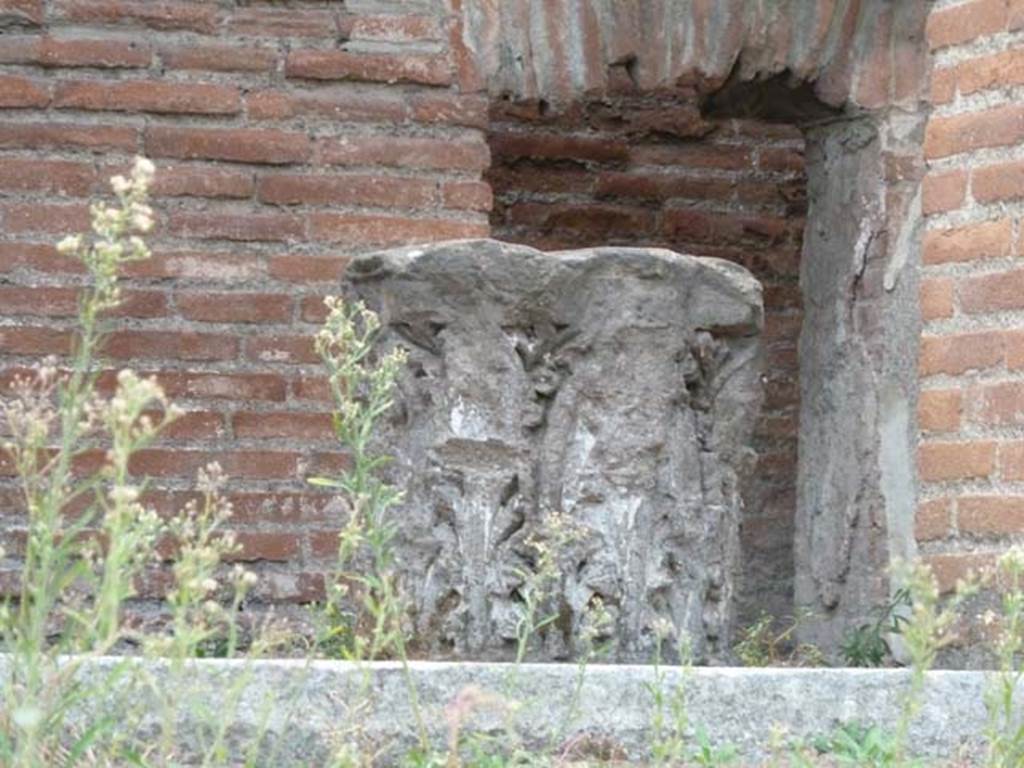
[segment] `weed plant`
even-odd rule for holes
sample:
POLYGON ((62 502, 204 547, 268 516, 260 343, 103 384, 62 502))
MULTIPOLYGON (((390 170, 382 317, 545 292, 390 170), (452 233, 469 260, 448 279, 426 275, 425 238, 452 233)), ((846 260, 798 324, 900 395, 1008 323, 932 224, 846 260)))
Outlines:
MULTIPOLYGON (((81 292, 73 351, 64 368, 50 360, 14 382, 11 396, 1 402, 5 451, 15 469, 24 509, 25 540, 18 589, 0 608, 0 645, 5 652, 0 715, 0 765, 21 768, 55 765, 175 765, 187 759, 194 765, 223 765, 227 759, 226 737, 238 691, 232 690, 215 719, 194 734, 192 755, 183 754, 178 728, 183 713, 195 713, 200 703, 189 698, 188 662, 213 640, 223 640, 223 655, 234 656, 239 650, 237 615, 256 577, 239 566, 223 575, 223 559, 238 548, 231 533, 222 529, 232 510, 220 494, 224 479, 216 464, 199 473, 201 500, 165 521, 144 504, 145 484, 130 473, 132 456, 155 441, 178 414, 155 379, 142 378, 128 369, 117 373, 112 395, 104 396, 100 384, 101 354, 110 312, 122 302, 118 276, 124 264, 150 257, 142 236, 151 229, 154 215, 146 200, 155 169, 147 159, 137 159, 129 177, 113 177, 114 204, 98 203, 91 206, 92 232, 62 239, 57 250, 83 264, 89 280, 81 292), (174 550, 170 565, 171 583, 164 605, 169 618, 165 631, 147 634, 130 622, 126 610, 148 573, 161 564, 164 547, 174 550), (88 660, 132 649, 146 656, 164 659, 166 674, 155 678, 127 657, 108 665, 90 665, 91 675, 80 674, 88 660), (139 732, 145 728, 156 733, 140 741, 139 732)), ((256 654, 265 647, 258 637, 247 652, 256 654)), ((252 759, 261 748, 256 743, 248 750, 252 759)))
POLYGON ((1020 655, 1024 645, 1024 549, 1014 546, 998 560, 994 575, 994 585, 1001 598, 1001 612, 998 616, 990 612, 984 617, 985 623, 996 630, 994 647, 998 671, 993 675, 986 696, 988 719, 987 735, 988 743, 987 765, 991 768, 1015 768, 1024 764, 1024 723, 1017 705, 1016 694, 1021 682, 1020 655))

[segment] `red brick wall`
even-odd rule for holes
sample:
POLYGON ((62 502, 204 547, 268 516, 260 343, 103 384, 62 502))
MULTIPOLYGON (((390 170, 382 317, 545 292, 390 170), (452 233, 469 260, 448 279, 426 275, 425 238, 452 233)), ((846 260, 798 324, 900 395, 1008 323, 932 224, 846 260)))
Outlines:
MULTIPOLYGON (((160 507, 179 503, 199 466, 216 458, 230 475, 245 559, 260 562, 264 597, 307 600, 318 592, 318 574, 335 550, 338 517, 303 479, 345 460, 330 438, 327 397, 309 340, 321 316, 321 296, 335 291, 347 260, 357 250, 413 241, 487 235, 490 190, 479 178, 489 163, 484 96, 458 96, 456 80, 467 75, 449 48, 455 22, 425 2, 360 3, 101 0, 0 0, 0 358, 0 382, 44 354, 66 352, 79 274, 51 245, 63 234, 87 227, 87 199, 106 190, 108 177, 125 169, 136 152, 153 157, 158 169, 153 260, 133 266, 107 351, 112 364, 154 373, 187 413, 161 444, 140 454, 135 468, 153 477, 160 507)), ((15 494, 9 478, 0 478, 0 503, 9 510, 15 494)))
MULTIPOLYGON (((790 542, 789 513, 795 448, 795 339, 800 322, 796 278, 804 201, 799 138, 740 121, 706 125, 690 111, 638 99, 617 114, 605 104, 566 118, 499 104, 490 127, 481 77, 464 48, 460 1, 0 0, 0 382, 42 355, 66 351, 78 274, 51 246, 62 234, 87 226, 86 201, 140 152, 155 158, 159 171, 154 259, 134 267, 109 349, 113 363, 159 373, 170 394, 190 411, 166 441, 139 458, 139 470, 153 474, 161 505, 178 501, 198 464, 217 457, 234 479, 246 557, 260 562, 267 597, 294 598, 315 595, 318 573, 332 550, 335 516, 302 477, 343 460, 327 436, 325 392, 309 344, 322 297, 336 286, 347 259, 357 248, 488 233, 489 186, 481 180, 490 163, 487 133, 497 161, 487 178, 495 186, 494 234, 551 248, 610 243, 659 245, 740 260, 765 281, 770 362, 766 413, 757 446, 763 451, 763 500, 744 524, 747 547, 766 546, 782 559, 790 542)), ((925 140, 930 169, 922 192, 926 220, 921 306, 925 321, 921 357, 920 548, 947 581, 1024 532, 1024 4, 1020 0, 936 0, 927 35, 934 53, 933 116, 925 140)), ((783 35, 794 18, 769 18, 771 29, 800 44, 787 50, 798 76, 814 80, 831 104, 855 81, 862 96, 874 82, 913 90, 915 67, 871 53, 874 40, 889 39, 847 15, 814 28, 834 46, 859 53, 829 56, 826 69, 815 69, 813 37, 783 35)), ((651 62, 598 47, 602 87, 613 92, 631 63, 642 78, 651 62)), ((783 66, 772 35, 743 61, 783 66)), ((786 578, 772 570, 748 574, 780 589, 786 578)), ((656 82, 683 83, 684 62, 656 82)), ((714 60, 713 80, 728 74, 729 56, 714 60)), ((11 480, 0 478, 0 498, 11 500, 11 480)))
POLYGON ((664 247, 685 253, 720 257, 743 264, 764 282, 766 311, 766 404, 754 442, 760 458, 742 529, 746 587, 741 608, 755 620, 762 609, 782 615, 792 612, 792 554, 797 446, 798 386, 797 342, 801 319, 798 278, 804 216, 806 212, 803 143, 800 131, 786 126, 737 121, 702 121, 693 102, 688 104, 675 94, 663 104, 655 97, 622 97, 554 114, 540 102, 496 102, 491 115, 492 167, 486 177, 494 189, 495 205, 491 218, 495 237, 548 249, 575 248, 611 244, 664 247))
POLYGON ((1024 271, 1019 267, 1024 248, 1021 214, 1024 195, 1024 108, 1019 100, 1024 78, 1024 4, 1016 0, 969 0, 939 3, 928 20, 928 42, 933 51, 932 97, 934 108, 924 145, 929 167, 923 190, 923 209, 926 216, 921 303, 924 325, 920 362, 920 501, 916 525, 918 543, 948 586, 968 569, 992 561, 993 555, 1024 533, 1024 271))

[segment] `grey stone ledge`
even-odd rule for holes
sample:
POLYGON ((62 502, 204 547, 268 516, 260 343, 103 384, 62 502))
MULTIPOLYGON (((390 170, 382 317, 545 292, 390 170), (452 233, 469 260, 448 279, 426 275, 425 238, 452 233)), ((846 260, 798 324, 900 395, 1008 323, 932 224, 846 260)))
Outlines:
MULTIPOLYGON (((109 702, 117 697, 113 691, 133 675, 123 675, 113 689, 106 683, 112 670, 122 664, 149 682, 131 691, 134 710, 153 709, 139 721, 145 730, 156 726, 155 692, 173 687, 181 697, 181 739, 188 744, 194 727, 215 711, 233 718, 230 741, 237 746, 263 732, 267 742, 260 764, 280 766, 323 765, 337 745, 354 740, 379 752, 378 764, 389 764, 416 743, 416 729, 403 667, 397 662, 356 663, 294 660, 196 660, 176 674, 167 662, 107 657, 85 660, 79 673, 81 680, 109 702)), ((434 747, 444 750, 453 714, 464 713, 461 731, 497 734, 511 725, 521 746, 559 755, 571 744, 606 744, 636 760, 644 760, 654 739, 652 686, 658 673, 653 665, 589 665, 581 678, 579 664, 510 664, 418 661, 409 663, 409 673, 434 747)), ((773 732, 783 729, 789 739, 810 739, 833 732, 838 725, 854 722, 894 729, 911 676, 907 670, 681 667, 660 667, 665 693, 684 687, 691 733, 703 728, 714 743, 736 745, 746 765, 765 759, 773 732)), ((926 677, 920 712, 910 728, 909 751, 932 765, 969 761, 982 755, 986 715, 983 697, 992 673, 973 671, 932 671, 926 677)), ((104 705, 92 696, 85 710, 73 715, 88 722, 104 705)), ((0 674, 7 678, 11 658, 0 656, 0 674)))

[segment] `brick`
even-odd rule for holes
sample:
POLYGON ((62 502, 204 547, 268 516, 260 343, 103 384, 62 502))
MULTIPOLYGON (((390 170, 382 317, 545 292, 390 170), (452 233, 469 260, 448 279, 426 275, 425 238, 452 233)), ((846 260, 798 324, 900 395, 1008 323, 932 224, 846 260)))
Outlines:
POLYGON ((213 461, 217 461, 228 476, 235 479, 254 478, 272 478, 290 479, 297 473, 299 454, 293 451, 251 450, 210 451, 175 448, 146 448, 135 453, 129 467, 133 474, 154 477, 194 477, 197 471, 213 461))
POLYGON ((75 316, 78 306, 78 292, 76 288, 56 287, 38 287, 0 284, 0 306, 3 306, 5 315, 70 316, 75 316))
POLYGON ((406 101, 397 94, 389 92, 370 94, 363 92, 354 92, 346 86, 336 88, 322 87, 312 91, 291 90, 287 91, 268 89, 251 92, 246 99, 248 116, 255 120, 283 120, 299 117, 318 117, 343 122, 365 122, 398 123, 405 121, 407 110, 406 101))
POLYGON ((1010 200, 1024 198, 1024 162, 1011 162, 995 165, 991 165, 973 169, 971 179, 972 196, 979 202, 986 203, 1003 200, 1010 200))
POLYGON ((802 150, 787 148, 769 148, 761 149, 758 153, 758 167, 766 171, 793 173, 803 173, 805 166, 805 158, 802 150))
POLYGON ((681 166, 692 168, 708 168, 726 170, 743 170, 752 167, 753 161, 749 148, 741 146, 704 144, 706 143, 679 143, 677 144, 655 144, 634 146, 629 148, 629 159, 632 165, 681 166))
POLYGON ((919 503, 915 514, 915 537, 918 542, 935 541, 946 537, 950 534, 952 504, 950 499, 944 498, 919 503))
MULTIPOLYGON (((740 181, 736 186, 737 198, 740 202, 753 204, 784 205, 787 212, 794 215, 805 216, 807 211, 807 195, 806 184, 803 179, 791 179, 784 181, 740 181)), ((720 186, 715 188, 720 191, 720 186)))
POLYGON ((241 101, 237 88, 218 85, 145 81, 128 81, 108 82, 80 81, 59 83, 56 88, 53 102, 55 107, 100 111, 148 112, 170 114, 200 114, 221 115, 236 114, 241 111, 241 101))
POLYGON ((922 318, 925 322, 952 317, 954 313, 954 279, 944 277, 928 277, 921 280, 919 291, 919 299, 922 318))
POLYGON ((173 127, 149 127, 145 134, 146 153, 152 157, 172 157, 186 159, 208 159, 261 164, 277 164, 300 163, 309 159, 311 152, 308 138, 305 134, 281 131, 249 129, 204 129, 173 127))
MULTIPOLYGON (((0 304, 8 314, 72 317, 77 315, 79 304, 79 289, 74 287, 46 286, 0 285, 0 304)), ((124 317, 151 318, 165 315, 167 308, 166 295, 161 291, 153 291, 122 289, 120 306, 107 311, 108 315, 124 317)))
POLYGON ((417 122, 429 124, 442 124, 484 129, 489 126, 488 115, 488 101, 485 96, 478 94, 461 94, 425 92, 415 94, 408 100, 412 119, 417 122))
POLYGON ((652 232, 657 223, 653 211, 641 207, 609 204, 543 203, 521 203, 507 207, 508 221, 513 224, 525 225, 545 231, 567 230, 585 233, 588 238, 603 238, 615 235, 635 235, 639 232, 652 232))
POLYGON ((409 168, 433 168, 447 170, 482 171, 490 165, 490 156, 487 144, 480 139, 470 140, 450 140, 423 138, 372 136, 350 136, 322 140, 317 144, 321 162, 332 165, 379 166, 409 168))
POLYGON ((0 148, 9 149, 77 149, 92 150, 97 152, 112 151, 132 152, 137 149, 138 135, 134 127, 49 122, 47 123, 0 123, 0 148))
POLYGON ((215 283, 232 283, 263 278, 265 274, 264 261, 256 254, 242 252, 237 247, 229 251, 215 250, 200 250, 166 251, 158 247, 148 260, 128 263, 125 267, 125 276, 148 278, 183 278, 215 283))
POLYGON ((75 22, 94 24, 129 25, 141 25, 153 29, 170 31, 181 30, 209 34, 216 32, 219 19, 217 2, 202 0, 194 0, 188 3, 174 2, 162 2, 158 0, 56 0, 55 10, 58 15, 75 22))
POLYGON ((588 170, 577 168, 553 167, 544 164, 528 162, 519 162, 512 166, 498 166, 487 169, 485 176, 498 196, 507 191, 513 199, 523 192, 561 193, 566 192, 588 195, 593 194, 597 175, 588 170))
POLYGON ((49 37, 0 37, 0 63, 32 64, 49 67, 141 68, 150 66, 152 53, 148 47, 131 41, 74 39, 60 39, 49 37))
POLYGON ((169 396, 177 398, 191 398, 246 401, 253 400, 276 402, 283 402, 286 397, 287 385, 285 379, 277 374, 265 373, 244 373, 234 374, 190 372, 178 374, 164 373, 160 375, 160 380, 169 396))
POLYGON ((921 443, 918 450, 918 463, 921 476, 925 482, 938 482, 986 478, 992 475, 995 469, 996 443, 992 441, 958 442, 928 442, 921 443))
POLYGON ((931 172, 926 175, 922 184, 922 211, 926 215, 949 211, 963 207, 966 195, 967 179, 967 173, 963 170, 956 170, 944 173, 931 172))
POLYGON ((169 214, 165 231, 172 236, 202 239, 228 240, 242 242, 285 242, 302 240, 305 236, 305 223, 302 218, 286 214, 230 212, 188 212, 180 211, 169 214))
POLYGON ((469 181, 443 182, 441 189, 442 203, 445 208, 486 212, 491 210, 493 206, 493 196, 491 187, 487 182, 469 181))
POLYGON ((244 171, 226 170, 205 166, 194 167, 162 165, 157 169, 152 188, 152 194, 157 197, 179 197, 224 198, 241 199, 250 198, 254 195, 255 185, 252 174, 244 171))
POLYGON ((39 61, 43 66, 56 67, 138 68, 144 68, 150 65, 152 58, 152 53, 149 47, 134 41, 58 39, 48 37, 42 39, 39 49, 39 61))
POLYGON ((45 83, 18 76, 10 76, 0 76, 0 108, 38 108, 47 106, 51 100, 45 83))
POLYGON ((36 272, 47 274, 56 273, 83 274, 85 270, 83 265, 69 257, 57 253, 54 245, 33 243, 21 241, 0 242, 0 273, 17 271, 36 272))
POLYGON ((938 336, 928 335, 923 336, 921 342, 919 369, 922 376, 941 374, 959 375, 968 371, 985 369, 999 365, 1004 359, 1004 348, 1003 339, 996 333, 982 331, 938 336))
POLYGON ((925 233, 923 247, 923 262, 927 265, 931 265, 1005 257, 1010 255, 1012 250, 1012 225, 1010 219, 996 219, 967 225, 953 229, 929 230, 925 233))
POLYGON ((994 496, 975 496, 959 498, 957 502, 958 513, 957 517, 959 530, 963 533, 980 535, 993 534, 1004 535, 1024 532, 1024 497, 994 496))
POLYGON ((333 400, 330 388, 326 378, 312 375, 304 375, 293 382, 293 396, 297 399, 315 401, 325 403, 329 403, 333 400))
POLYGON ((331 413, 310 413, 290 411, 286 413, 242 412, 233 414, 231 423, 235 436, 239 438, 266 439, 325 440, 334 439, 331 413))
POLYGON ((927 555, 922 558, 922 562, 930 568, 935 578, 941 594, 948 594, 954 592, 959 581, 967 579, 972 576, 977 576, 993 567, 997 557, 997 553, 954 553, 952 554, 941 554, 927 555))
POLYGON ((167 69, 197 70, 207 72, 265 72, 273 69, 277 59, 277 51, 269 48, 245 47, 226 45, 207 45, 171 47, 160 49, 160 60, 167 69))
POLYGON ((925 431, 934 432, 947 432, 956 431, 960 428, 962 408, 962 393, 958 390, 925 390, 920 393, 918 405, 918 419, 920 428, 925 431))
POLYGON ((45 12, 42 0, 0 0, 0 28, 13 27, 28 27, 39 26, 43 24, 45 12))
POLYGON ((337 557, 340 543, 339 538, 340 532, 336 530, 312 531, 309 536, 310 542, 310 553, 315 558, 319 558, 328 559, 337 557))
POLYGON ((341 279, 349 262, 348 258, 344 256, 310 256, 294 254, 271 256, 268 269, 269 274, 276 279, 303 283, 308 282, 335 282, 341 279))
POLYGON ((293 50, 288 54, 285 65, 285 74, 289 79, 344 80, 395 83, 409 83, 440 86, 446 86, 452 84, 452 68, 447 56, 412 54, 391 55, 385 54, 355 53, 341 50, 293 50))
POLYGON ((1016 425, 1024 423, 1024 383, 1018 382, 1005 382, 993 384, 985 384, 972 391, 972 397, 977 413, 976 420, 986 425, 1016 425))
POLYGON ((623 162, 629 158, 629 149, 625 140, 618 138, 575 136, 555 134, 531 133, 527 134, 497 133, 490 136, 490 147, 496 158, 522 158, 570 160, 596 162, 623 162))
MULTIPOLYGON (((734 182, 727 180, 710 179, 666 173, 655 173, 634 171, 626 172, 609 171, 599 173, 595 193, 595 197, 624 197, 654 200, 686 199, 699 200, 729 200, 735 196, 737 187, 734 182)), ((774 185, 766 185, 773 196, 777 194, 774 185)))
POLYGON ((1007 23, 1006 0, 970 0, 949 8, 929 12, 926 28, 926 36, 929 46, 933 50, 944 47, 965 43, 982 36, 989 35, 1004 29, 1007 23))
POLYGON ((432 179, 378 176, 360 174, 342 175, 276 174, 260 178, 258 184, 258 196, 261 201, 281 205, 361 205, 397 208, 424 208, 436 205, 438 201, 437 182, 432 179))
POLYGON ((303 322, 321 324, 327 315, 327 309, 324 303, 325 295, 311 295, 303 298, 300 303, 300 316, 303 322))
POLYGON ((1024 368, 1024 331, 1014 331, 996 332, 991 332, 992 343, 1001 343, 1005 349, 1006 365, 1009 370, 1019 370, 1024 368))
POLYGON ((244 292, 232 292, 228 293, 177 293, 174 302, 183 318, 195 321, 225 323, 261 323, 284 322, 290 319, 292 302, 291 297, 283 294, 275 294, 244 292))
POLYGON ((226 22, 227 30, 231 35, 254 36, 276 38, 308 37, 336 41, 340 36, 337 15, 328 9, 310 9, 255 7, 245 8, 236 7, 226 22))
MULTIPOLYGON (((323 493, 291 493, 244 492, 227 494, 227 499, 233 506, 232 523, 237 525, 254 524, 263 524, 268 522, 283 523, 323 522, 332 519, 338 519, 339 505, 337 498, 323 493)), ((174 505, 171 509, 181 508, 181 503, 172 498, 169 502, 174 505)))
POLYGON ((239 561, 254 562, 258 561, 287 562, 295 559, 299 553, 299 538, 296 534, 288 532, 258 532, 240 531, 235 533, 237 542, 240 546, 240 551, 229 555, 224 559, 229 562, 239 561))
POLYGON ((486 222, 469 222, 444 219, 411 219, 395 217, 334 213, 313 213, 310 217, 310 234, 316 240, 357 245, 393 245, 454 239, 488 237, 489 227, 486 222))
POLYGON ((962 310, 968 314, 983 314, 1024 308, 1024 269, 1010 271, 965 278, 963 278, 960 289, 960 301, 962 310))
POLYGON ((438 41, 442 40, 442 31, 437 17, 423 14, 360 14, 341 17, 339 26, 343 34, 350 40, 382 42, 392 44, 403 42, 438 41))
MULTIPOLYGON (((223 436, 225 431, 223 416, 219 413, 199 411, 186 411, 177 417, 165 428, 160 433, 162 438, 177 441, 198 441, 223 436)), ((150 412, 149 417, 156 420, 159 414, 150 412)))
POLYGON ((90 227, 90 217, 85 201, 73 203, 24 203, 0 204, 0 214, 6 234, 23 233, 44 233, 55 235, 82 232, 90 227))
POLYGON ((251 360, 261 362, 300 364, 319 363, 320 359, 314 349, 312 335, 262 334, 246 339, 245 358, 251 360))
POLYGON ((338 450, 330 451, 316 451, 309 459, 307 467, 309 476, 323 475, 336 475, 352 468, 352 462, 351 455, 347 452, 338 450))
POLYGON ((688 242, 747 243, 762 245, 781 242, 788 230, 785 219, 771 217, 737 216, 733 214, 717 213, 691 208, 671 208, 663 212, 663 231, 667 237, 688 242))
POLYGON ((238 339, 230 335, 209 334, 185 331, 140 330, 121 330, 111 333, 106 342, 105 354, 117 359, 154 358, 205 361, 234 359, 237 355, 238 347, 238 339))
POLYGON ((1024 139, 1024 107, 1017 105, 1006 105, 983 111, 950 116, 932 117, 927 126, 924 146, 926 158, 934 159, 985 148, 1017 145, 1024 139))
POLYGON ((1000 475, 1003 480, 1012 481, 1018 481, 1024 479, 1024 442, 1019 442, 1000 443, 999 450, 1000 475))
POLYGON ((961 94, 967 95, 983 90, 1018 85, 1024 82, 1024 51, 1010 50, 997 54, 968 60, 960 63, 957 69, 957 85, 961 94))
POLYGON ((59 195, 83 196, 89 193, 96 181, 96 172, 91 164, 68 161, 0 157, 0 191, 11 192, 36 192, 59 195))
POLYGON ((939 105, 946 104, 952 101, 956 94, 957 71, 955 66, 933 70, 931 77, 930 99, 933 104, 939 105))
POLYGON ((72 336, 68 331, 49 327, 19 326, 21 327, 0 327, 0 351, 13 355, 31 355, 36 356, 52 354, 59 355, 65 355, 70 352, 72 336))
POLYGON ((767 312, 762 337, 769 344, 775 341, 797 339, 802 325, 802 318, 799 314, 791 313, 767 312))

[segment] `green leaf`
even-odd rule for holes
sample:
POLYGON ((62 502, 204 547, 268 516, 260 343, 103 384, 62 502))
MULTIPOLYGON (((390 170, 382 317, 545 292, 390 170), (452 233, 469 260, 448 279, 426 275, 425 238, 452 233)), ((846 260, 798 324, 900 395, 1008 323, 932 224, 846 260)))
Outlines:
POLYGON ((65 766, 72 766, 76 765, 78 761, 95 742, 104 731, 111 729, 116 720, 114 717, 109 716, 100 720, 88 729, 72 746, 65 762, 65 766))
POLYGON ((335 479, 323 477, 312 477, 307 479, 308 483, 315 486, 337 488, 344 488, 345 486, 344 482, 335 479))

